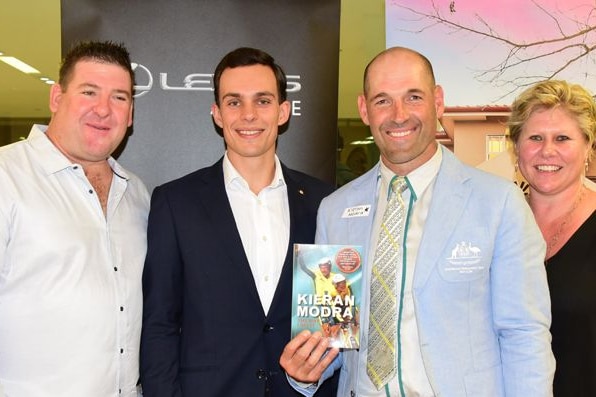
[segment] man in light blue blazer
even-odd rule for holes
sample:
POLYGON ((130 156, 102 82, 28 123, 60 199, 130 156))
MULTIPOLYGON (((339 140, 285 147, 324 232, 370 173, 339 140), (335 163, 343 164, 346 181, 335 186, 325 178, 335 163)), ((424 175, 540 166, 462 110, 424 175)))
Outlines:
POLYGON ((555 365, 550 343, 550 301, 544 267, 545 244, 520 190, 512 183, 465 165, 435 141, 436 122, 444 110, 443 90, 435 82, 431 64, 423 55, 406 48, 397 47, 383 51, 370 62, 364 73, 364 93, 358 101, 360 115, 370 129, 381 154, 381 161, 367 173, 324 199, 318 211, 316 243, 362 245, 367 256, 363 266, 364 284, 361 315, 361 349, 341 352, 328 348, 328 341, 319 334, 301 333, 288 344, 280 360, 292 385, 306 396, 311 395, 337 368, 341 368, 338 396, 393 397, 397 396, 446 397, 552 396, 552 382, 555 365), (390 181, 396 175, 406 177, 409 189, 401 196, 407 205, 406 230, 400 241, 404 259, 398 265, 396 302, 397 336, 389 349, 395 352, 395 374, 384 384, 374 386, 367 369, 368 346, 371 270, 382 217, 390 192, 390 181))

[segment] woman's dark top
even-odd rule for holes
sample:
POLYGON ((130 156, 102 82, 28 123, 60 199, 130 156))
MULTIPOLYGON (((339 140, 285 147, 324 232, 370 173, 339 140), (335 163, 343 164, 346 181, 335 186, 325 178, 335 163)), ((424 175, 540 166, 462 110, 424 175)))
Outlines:
POLYGON ((546 268, 551 297, 552 317, 552 347, 556 362, 556 369, 554 381, 554 397, 581 397, 596 396, 596 210, 580 227, 569 240, 553 257, 546 261, 546 268))

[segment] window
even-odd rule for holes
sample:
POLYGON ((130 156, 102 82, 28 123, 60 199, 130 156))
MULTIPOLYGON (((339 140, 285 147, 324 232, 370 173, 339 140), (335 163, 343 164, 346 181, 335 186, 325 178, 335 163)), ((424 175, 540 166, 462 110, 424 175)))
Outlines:
POLYGON ((490 135, 490 134, 486 136, 486 160, 490 160, 506 150, 507 148, 507 140, 505 135, 490 135))

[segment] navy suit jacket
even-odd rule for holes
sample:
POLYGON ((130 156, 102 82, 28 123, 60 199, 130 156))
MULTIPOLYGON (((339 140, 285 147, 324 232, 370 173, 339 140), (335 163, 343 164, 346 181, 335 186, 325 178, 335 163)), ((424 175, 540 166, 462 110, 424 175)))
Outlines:
MULTIPOLYGON (((197 396, 201 397, 258 396, 284 397, 298 395, 289 385, 279 361, 282 350, 290 338, 293 243, 310 243, 314 241, 317 209, 322 198, 331 193, 332 187, 307 175, 281 166, 287 187, 290 216, 290 237, 283 269, 268 315, 264 313, 249 265, 225 190, 222 159, 215 164, 156 188, 152 195, 148 229, 148 251, 143 275, 144 307, 141 347, 141 380, 145 397, 197 396)), ((336 381, 318 392, 316 396, 335 396, 336 381)))

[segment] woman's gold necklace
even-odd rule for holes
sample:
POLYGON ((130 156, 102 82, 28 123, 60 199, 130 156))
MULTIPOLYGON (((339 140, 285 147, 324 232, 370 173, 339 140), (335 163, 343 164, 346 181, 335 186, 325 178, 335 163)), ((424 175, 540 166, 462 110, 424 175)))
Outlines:
POLYGON ((557 244, 565 228, 571 219, 574 212, 577 208, 582 200, 585 194, 585 189, 583 185, 582 185, 578 194, 571 208, 565 215, 563 221, 559 225, 556 232, 552 235, 547 244, 546 257, 549 258, 553 255, 550 255, 557 244))

